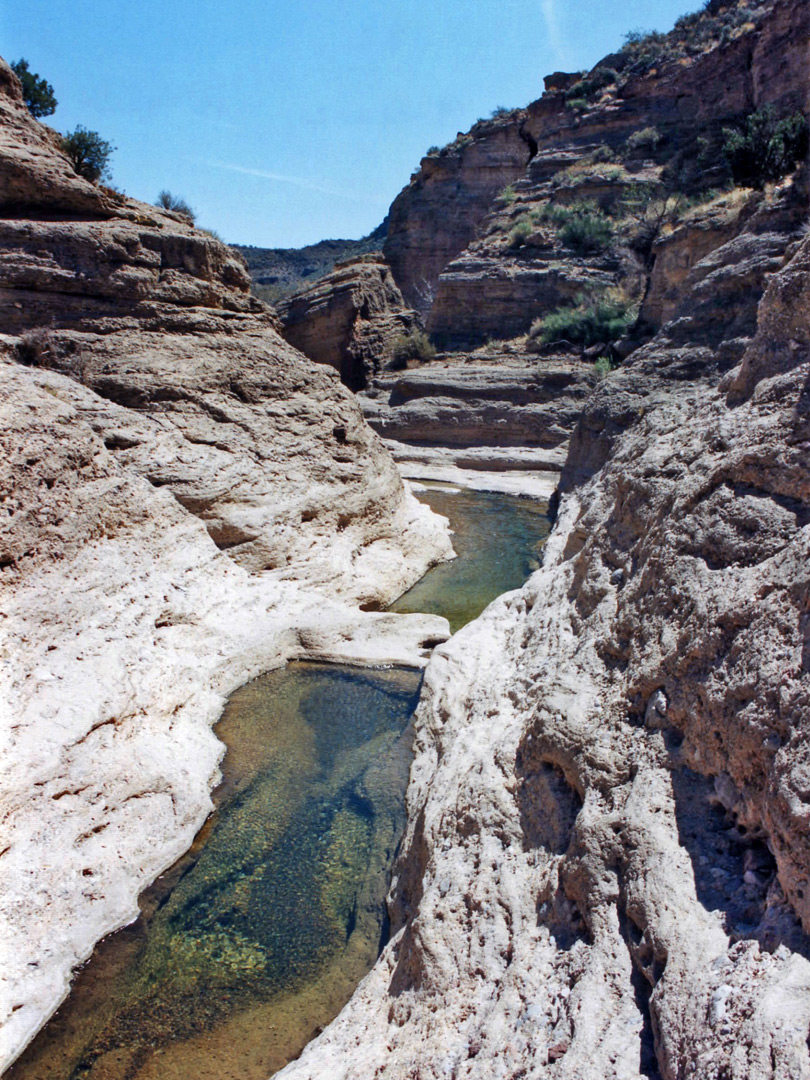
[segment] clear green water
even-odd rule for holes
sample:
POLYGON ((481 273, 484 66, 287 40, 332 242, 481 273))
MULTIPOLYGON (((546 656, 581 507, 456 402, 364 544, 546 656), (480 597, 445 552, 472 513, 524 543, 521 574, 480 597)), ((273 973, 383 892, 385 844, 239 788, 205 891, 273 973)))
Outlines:
MULTIPOLYGON (((412 717, 422 676, 412 669, 375 670, 298 662, 248 684, 231 697, 216 731, 228 748, 212 815, 190 851, 141 898, 142 918, 101 944, 75 983, 71 996, 6 1077, 17 1080, 264 1080, 293 1057, 340 1009, 375 960, 385 936, 384 903, 391 863, 404 826, 404 796, 411 757, 412 717)), ((446 615, 455 629, 478 614, 497 594, 520 585, 536 563, 537 547, 548 531, 543 505, 507 497, 431 490, 425 497, 437 511, 450 517, 458 559, 435 569, 393 607, 400 611, 433 611, 446 615)))
POLYGON ((539 565, 539 551, 550 529, 546 503, 504 495, 463 490, 456 493, 437 487, 432 487, 418 496, 438 513, 448 517, 454 531, 453 542, 458 558, 436 567, 390 607, 395 612, 427 612, 446 616, 453 633, 479 615, 490 602, 503 593, 519 587, 539 565))

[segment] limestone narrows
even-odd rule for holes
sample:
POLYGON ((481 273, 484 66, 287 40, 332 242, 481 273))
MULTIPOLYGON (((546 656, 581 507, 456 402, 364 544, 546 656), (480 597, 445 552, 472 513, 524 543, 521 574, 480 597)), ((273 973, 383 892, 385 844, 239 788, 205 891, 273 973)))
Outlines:
MULTIPOLYGON (((385 901, 391 864, 405 826, 405 791, 412 754, 412 717, 422 677, 413 668, 367 669, 299 662, 253 681, 232 696, 215 731, 227 746, 222 781, 214 795, 216 810, 188 853, 141 898, 139 923, 102 943, 61 1010, 10 1071, 8 1080, 71 1079, 140 1080, 159 1064, 162 1075, 197 1080, 218 1077, 226 1066, 243 1080, 260 1080, 284 1065, 337 1014, 389 938, 385 901)), ((442 573, 430 572, 413 601, 438 610, 459 627, 504 589, 520 585, 536 564, 547 529, 546 506, 512 498, 436 487, 421 493, 435 508, 450 515, 459 555, 442 573)))

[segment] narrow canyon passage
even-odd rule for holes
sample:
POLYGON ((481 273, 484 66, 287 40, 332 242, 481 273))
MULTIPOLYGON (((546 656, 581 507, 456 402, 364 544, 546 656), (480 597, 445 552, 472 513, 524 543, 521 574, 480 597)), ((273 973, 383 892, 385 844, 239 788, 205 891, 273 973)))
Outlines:
MULTIPOLYGON (((78 979, 68 1000, 8 1074, 10 1080, 264 1080, 290 1060, 337 1014, 374 962, 388 933, 384 901, 392 862, 405 825, 405 799, 413 733, 410 721, 418 699, 422 673, 410 668, 370 669, 297 662, 246 684, 231 697, 216 730, 227 747, 215 810, 190 851, 142 896, 140 920, 102 943, 78 979)), ((435 568, 392 607, 398 611, 434 611, 447 617, 454 631, 476 616, 495 595, 519 586, 535 568, 549 528, 546 504, 507 496, 433 486, 418 495, 451 521, 458 559, 435 568)))

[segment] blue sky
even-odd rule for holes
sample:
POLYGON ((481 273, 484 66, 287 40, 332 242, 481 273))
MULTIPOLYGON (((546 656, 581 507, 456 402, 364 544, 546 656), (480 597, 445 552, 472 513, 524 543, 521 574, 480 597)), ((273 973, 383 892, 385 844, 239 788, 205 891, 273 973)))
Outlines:
POLYGON ((377 225, 429 146, 447 142, 498 106, 522 106, 540 96, 545 73, 588 67, 618 46, 629 29, 668 29, 679 15, 702 6, 700 0, 388 0, 72 0, 3 0, 0 10, 0 52, 9 61, 22 57, 54 86, 60 107, 47 122, 64 132, 80 123, 102 135, 118 147, 111 161, 114 182, 129 195, 152 202, 163 187, 183 196, 198 211, 198 220, 232 242, 269 246, 298 246, 328 237, 360 237, 377 225))

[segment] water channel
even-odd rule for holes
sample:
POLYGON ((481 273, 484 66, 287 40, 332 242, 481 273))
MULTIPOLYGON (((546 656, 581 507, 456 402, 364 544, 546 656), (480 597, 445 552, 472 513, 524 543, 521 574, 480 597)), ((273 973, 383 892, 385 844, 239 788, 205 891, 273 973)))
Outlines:
MULTIPOLYGON (((291 1059, 336 1015, 375 960, 386 937, 384 900, 392 861, 404 827, 404 797, 411 757, 412 719, 422 677, 415 669, 369 669, 299 662, 251 682, 232 695, 215 730, 227 747, 213 814, 186 855, 142 896, 140 920, 102 942, 75 982, 69 998, 8 1074, 11 1080, 264 1080, 291 1059)), ((435 569, 392 606, 395 611, 431 611, 447 616, 454 632, 500 593, 520 585, 535 567, 548 527, 545 504, 513 497, 435 487, 419 495, 451 520, 458 559, 435 569)))

